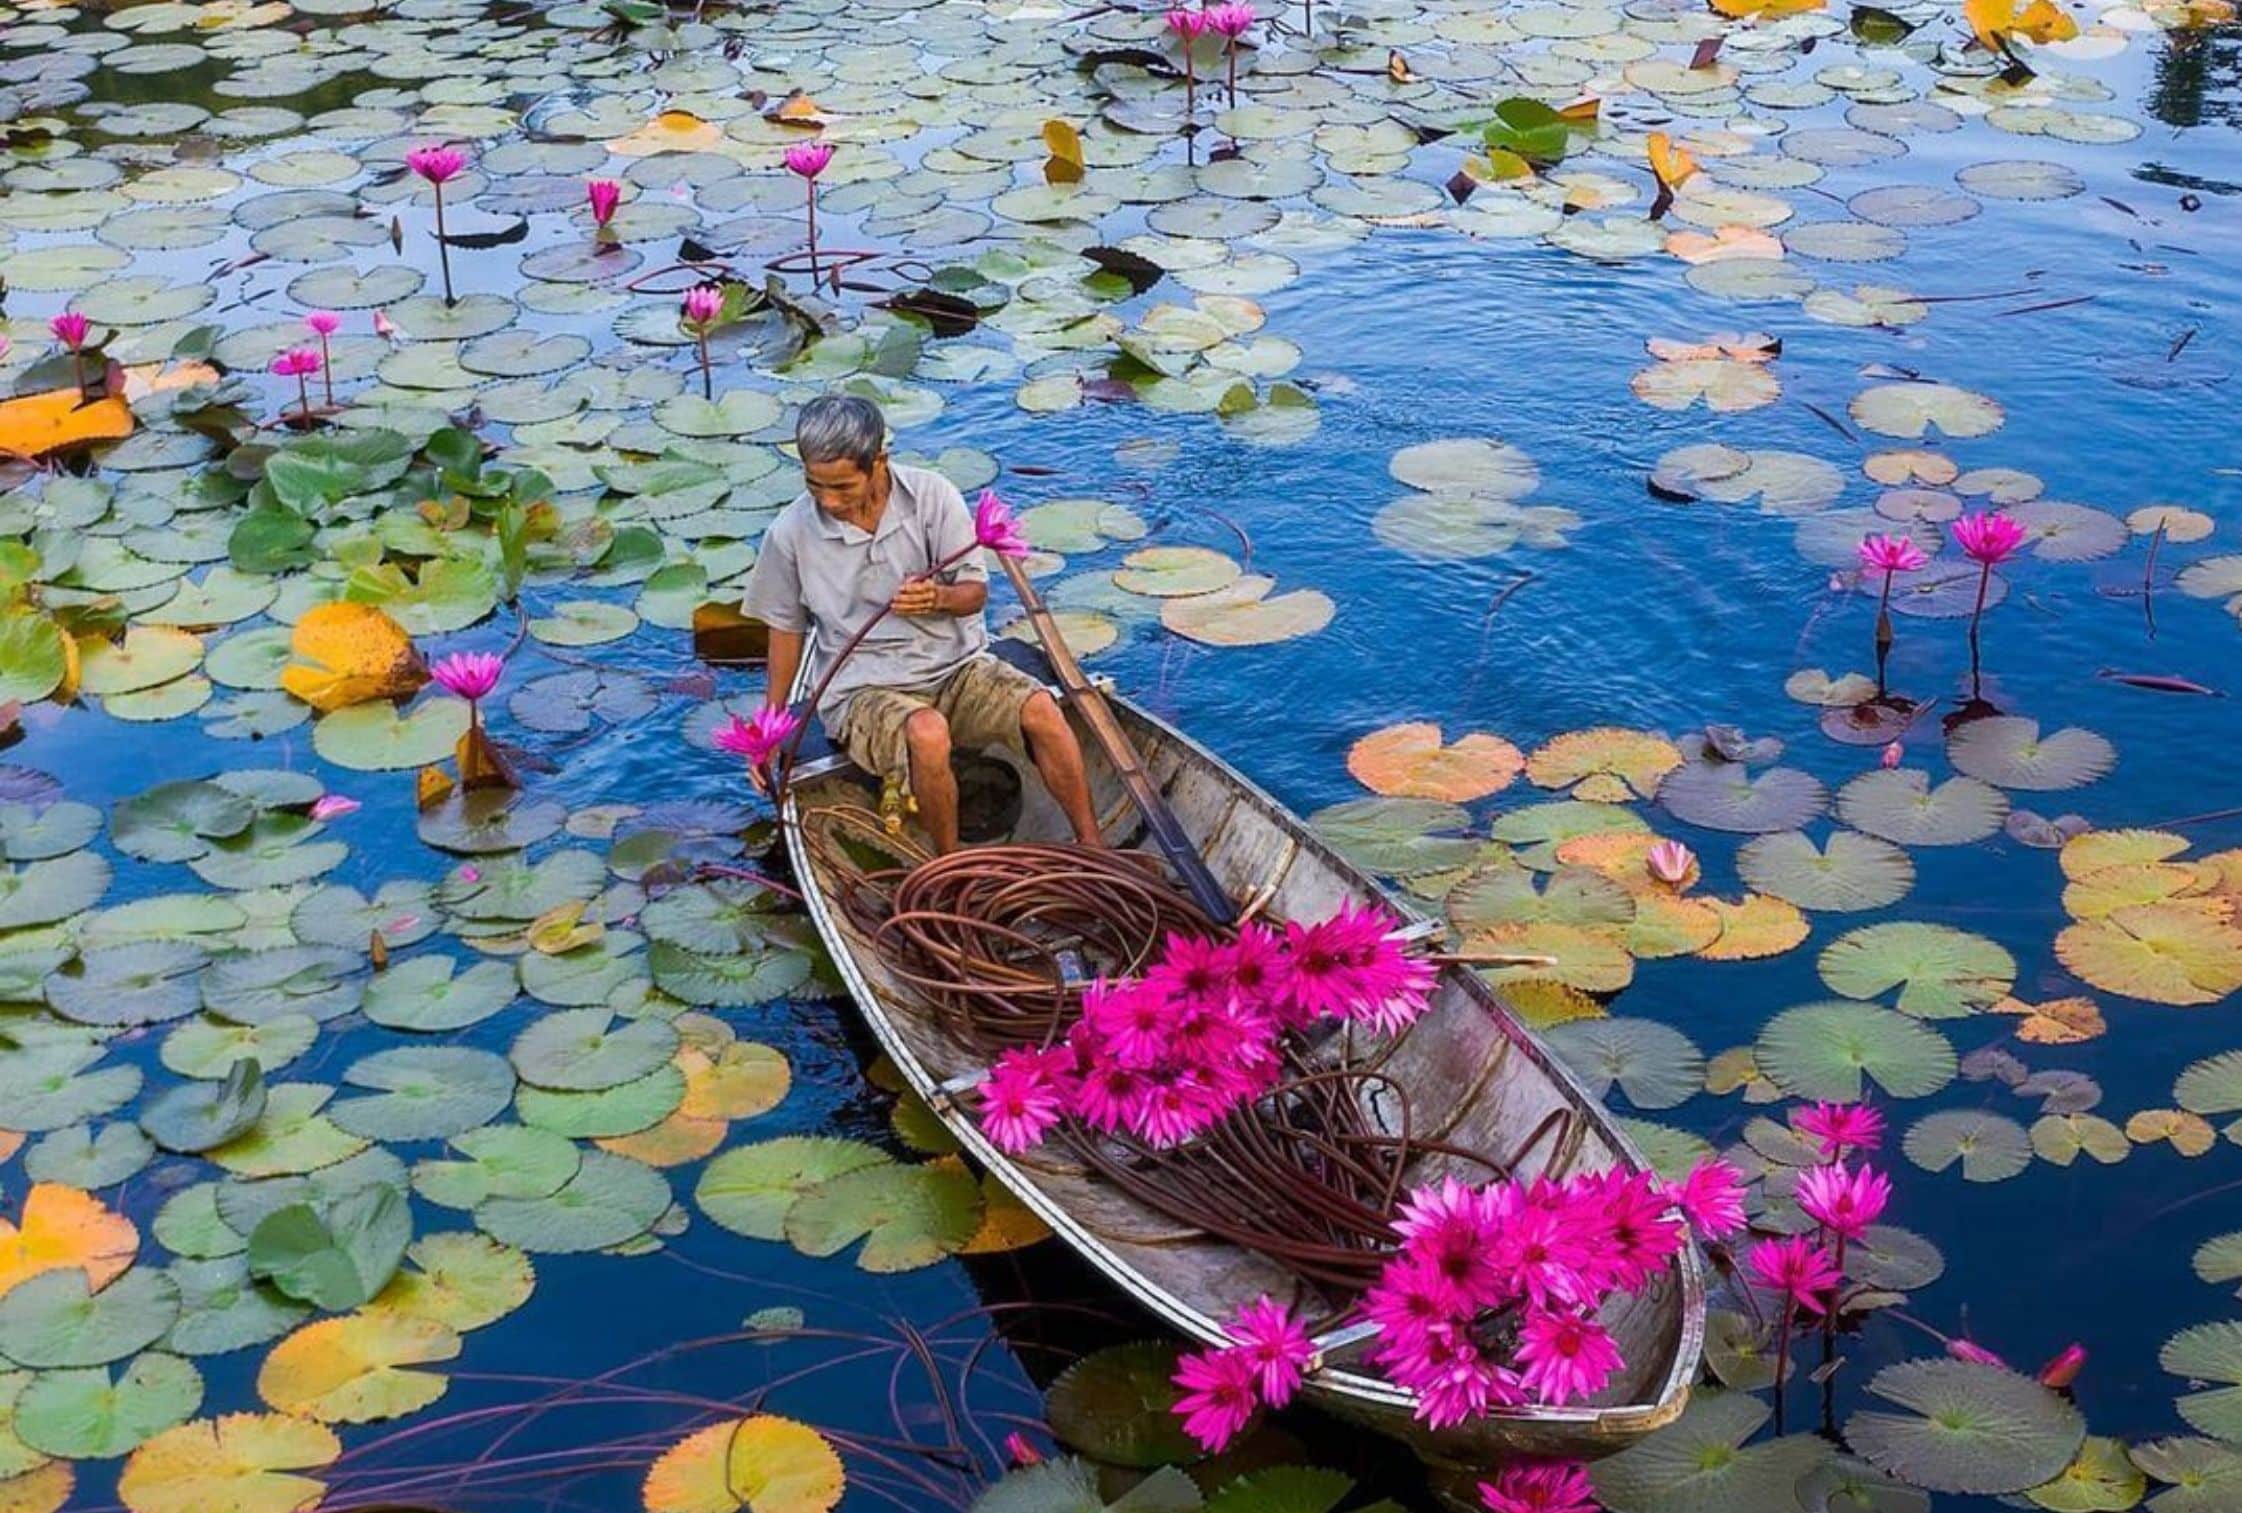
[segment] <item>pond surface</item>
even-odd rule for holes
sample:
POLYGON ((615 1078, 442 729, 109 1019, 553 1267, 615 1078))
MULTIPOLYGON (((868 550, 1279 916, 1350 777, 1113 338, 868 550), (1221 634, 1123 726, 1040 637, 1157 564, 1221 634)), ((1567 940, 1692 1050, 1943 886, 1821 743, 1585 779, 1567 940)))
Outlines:
MULTIPOLYGON (((2242 1381, 2239 1343, 2233 1319, 2236 1062, 2242 978, 2235 676, 2242 484, 2228 385, 2242 319, 2242 41, 2213 5, 2088 8, 2004 82, 1951 7, 1723 16, 1681 4, 1327 4, 1254 29, 1231 112, 1208 81, 1187 160, 1174 49, 1151 11, 966 3, 679 8, 209 3, 0 7, 0 240, 12 395, 71 384, 46 318, 76 309, 134 379, 131 428, 6 471, 4 692, 23 701, 6 771, 0 1104, 0 1212, 21 1223, 32 1184, 89 1191, 136 1234, 53 1218, 64 1285, 1 1275, 0 1507, 200 1509, 324 1503, 479 1510, 635 1506, 649 1462, 699 1428, 762 1412, 817 1426, 849 1468, 844 1508, 967 1506, 1007 1468, 1012 1431, 1052 1454, 1040 1389, 1076 1348, 1146 1329, 959 1182, 923 1112, 898 1108, 792 918, 697 865, 760 865, 763 813, 710 735, 758 677, 695 659, 695 608, 735 601, 758 532, 791 491, 790 406, 835 384, 883 400, 906 451, 1025 507, 1045 585, 1100 672, 1389 868, 1412 906, 1559 964, 1519 997, 1664 1167, 1731 1149, 1769 1231, 1801 1229, 1771 1113, 1845 1088, 1827 1047, 1916 1018, 1957 1060, 1904 1100, 1871 1082, 1915 1275, 1842 1339, 1829 1402, 1844 1425, 1880 1371, 1964 1336, 2027 1372, 2076 1341, 2086 1431, 2150 1451, 2096 1450, 2040 1507, 2242 1509, 2242 1415, 2210 1390, 2242 1381), (414 768, 449 763, 462 710, 440 692, 318 717, 280 684, 293 624, 336 599, 381 606, 425 653, 508 652, 487 719, 523 782, 508 818, 417 806, 414 768), (1655 933, 1563 906, 1474 912, 1474 879, 1596 870, 1565 838, 1646 827, 1698 853, 1696 899, 1655 933), (799 1135, 884 1163, 933 1217, 826 1213, 823 1245, 739 1197, 761 1142, 799 1135), (1407 721, 1499 736, 1534 763, 1455 809, 1370 795, 1347 761, 1364 736, 1407 721), (422 450, 449 423, 482 436, 493 468, 542 470, 556 511, 511 607, 491 509, 417 509, 480 485, 436 478, 422 450), (360 1275, 278 1289, 247 1233, 291 1205, 329 1226, 415 1235, 419 1290, 360 1275), (134 1122, 180 1086, 215 1088, 238 1051, 271 1075, 262 1120, 204 1154, 152 1149, 134 1122), (1503 180, 1472 123, 1509 98, 1602 101, 1539 173, 1503 180), (751 296, 802 240, 801 186, 780 155, 824 123, 823 244, 867 251, 836 295, 788 263, 782 303, 751 296), (1878 613, 1855 543, 1901 530, 1934 554, 1899 584, 1888 684, 1913 721, 1863 705, 1878 613), (324 363, 340 407, 317 434, 267 426, 299 397, 269 366, 321 307, 342 315, 324 363), (1967 633, 1979 576, 1945 527, 1995 505, 2026 525, 2026 547, 1995 572, 1974 704, 1967 633), (1142 547, 1178 547, 1238 607, 1200 619, 1109 577, 1142 547), (689 257, 750 293, 713 345, 715 407, 675 316, 689 257), (381 979, 430 958, 498 965, 451 1020, 381 979), (432 195, 403 154, 442 140, 471 160, 445 188, 457 306, 441 299, 432 195), (1709 724, 1782 743, 1655 791, 1709 724), (298 1453, 195 1459, 214 1418, 239 1412, 298 1453), (623 182, 616 251, 594 251, 583 180, 623 182), (1695 159, 1655 222, 1650 132, 1695 159), (1844 864, 1802 867, 1792 833, 1869 832, 1844 864), (929 282, 945 294, 939 337, 876 303, 929 282), (1799 1053, 1761 1037, 1785 1010, 1829 1001, 1799 1053), (866 1226, 907 1251, 894 1271, 855 1265, 866 1226), (1239 568, 1295 598, 1253 610, 1239 568), (567 1013, 566 1045, 520 1038, 567 1013)), ((1229 1466, 1320 1462, 1414 1506, 1408 1469, 1295 1416, 1229 1466)), ((1613 1508, 1790 1508, 1748 1450, 1721 1491, 1609 1486, 1613 1508)), ((31 451, 27 413, 0 405, 0 444, 31 451)), ((1821 1393, 1793 1383, 1790 1429, 1815 1427, 1821 1393)), ((1925 1507, 1892 1488, 1829 1507, 1925 1507)))

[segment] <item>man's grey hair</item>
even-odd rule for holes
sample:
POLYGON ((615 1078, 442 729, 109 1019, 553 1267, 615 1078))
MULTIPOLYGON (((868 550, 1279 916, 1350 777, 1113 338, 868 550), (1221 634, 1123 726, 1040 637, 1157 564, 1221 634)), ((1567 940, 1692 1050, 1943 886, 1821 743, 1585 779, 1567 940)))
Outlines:
POLYGON ((827 395, 811 400, 800 409, 794 436, 800 460, 806 465, 847 460, 868 471, 886 446, 887 428, 881 411, 872 401, 855 396, 827 395))

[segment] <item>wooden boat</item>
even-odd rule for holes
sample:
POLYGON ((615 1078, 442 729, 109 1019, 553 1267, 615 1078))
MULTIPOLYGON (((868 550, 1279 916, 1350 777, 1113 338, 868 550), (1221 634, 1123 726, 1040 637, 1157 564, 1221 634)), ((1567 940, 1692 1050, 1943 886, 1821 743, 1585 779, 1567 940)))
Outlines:
MULTIPOLYGON (((925 1002, 891 971, 840 902, 864 848, 834 845, 820 829, 845 808, 864 815, 872 783, 840 758, 805 761, 787 793, 786 833, 798 880, 839 973, 885 1052, 968 1152, 1109 1280, 1197 1346, 1221 1342, 1220 1321, 1257 1296, 1294 1297, 1298 1280, 1271 1260, 1202 1234, 1178 1234, 1175 1224, 1078 1167, 1035 1151, 1015 1160, 992 1147, 959 1096, 985 1065, 938 1030, 925 1002)), ((1361 1328, 1325 1337, 1324 1366, 1311 1377, 1306 1396, 1320 1407, 1398 1438, 1431 1463, 1464 1469, 1519 1456, 1599 1457, 1679 1417, 1699 1368, 1706 1322, 1700 1257, 1691 1246, 1644 1292, 1614 1300, 1604 1317, 1628 1364, 1593 1404, 1519 1408, 1436 1433, 1412 1418, 1413 1395, 1350 1361, 1368 1335, 1361 1328)), ((1645 1161, 1605 1110, 1508 1010, 1494 989, 1467 967, 1444 968, 1429 1011, 1404 1037, 1385 1068, 1409 1090, 1419 1129, 1435 1123, 1450 1143, 1481 1150, 1515 1149, 1528 1133, 1553 1123, 1560 1137, 1538 1143, 1521 1176, 1642 1168, 1645 1161)), ((1274 918, 1323 919, 1345 901, 1378 901, 1408 919, 1412 914, 1311 832, 1303 821, 1214 754, 1124 698, 1106 698, 1172 808, 1234 900, 1274 918)), ((1109 843, 1143 846, 1143 821, 1079 718, 1076 722, 1109 843)), ((1070 831, 1033 773, 1004 753, 991 753, 1021 775, 1017 818, 995 839, 1060 842, 1070 831)), ((1457 1171, 1434 1155, 1409 1174, 1411 1185, 1457 1171)))

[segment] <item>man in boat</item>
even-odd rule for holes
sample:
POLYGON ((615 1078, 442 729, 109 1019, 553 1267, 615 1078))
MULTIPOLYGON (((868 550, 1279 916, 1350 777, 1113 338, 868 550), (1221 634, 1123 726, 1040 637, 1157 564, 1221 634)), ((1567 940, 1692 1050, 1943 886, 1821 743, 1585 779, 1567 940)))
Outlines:
POLYGON ((950 760, 953 747, 1007 746, 1030 757, 1083 845, 1101 844, 1080 746, 1055 700, 1034 678, 989 653, 986 622, 987 566, 975 542, 974 521, 957 487, 937 472, 890 462, 885 419, 875 404, 857 397, 824 396, 801 408, 795 438, 806 486, 767 529, 741 607, 770 627, 766 704, 788 704, 809 637, 819 675, 866 624, 889 608, 830 679, 815 714, 857 765, 888 783, 904 785, 937 852, 959 845, 958 791, 950 760))

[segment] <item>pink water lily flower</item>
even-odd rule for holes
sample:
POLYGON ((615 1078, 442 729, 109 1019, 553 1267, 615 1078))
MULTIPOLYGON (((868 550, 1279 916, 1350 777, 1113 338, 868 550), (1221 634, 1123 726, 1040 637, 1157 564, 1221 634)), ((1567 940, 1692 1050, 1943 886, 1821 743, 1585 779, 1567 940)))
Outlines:
POLYGON ((1949 1337, 1945 1343, 1945 1351, 1948 1356, 1956 1360, 2008 1370, 2007 1362, 1997 1354, 1969 1340, 1958 1337, 1949 1337))
POLYGON ((1016 559, 1027 556, 1031 548, 1010 508, 993 489, 984 489, 978 499, 974 516, 974 528, 977 541, 981 546, 1002 556, 1016 559))
POLYGON ((1480 1482, 1478 1490, 1486 1513, 1597 1513, 1600 1507, 1585 1465, 1578 1462, 1519 1462, 1503 1467, 1491 1482, 1480 1482))
POLYGON ((500 680, 504 667, 504 659, 496 654, 462 652, 450 654, 433 664, 430 670, 433 679, 449 691, 472 704, 478 702, 492 692, 500 680))
POLYGON ((1857 553, 1864 568, 1888 574, 1918 570, 1929 561, 1928 555, 1909 537, 1902 535, 1869 535, 1858 544, 1857 553))
POLYGON ((1951 528, 1954 538, 1965 554, 1988 567, 2001 563, 2014 554, 2027 538, 2025 527, 2012 518, 1996 511, 1965 516, 1954 522, 1951 528))
POLYGON ((1820 1102, 1793 1111, 1790 1122, 1798 1133, 1817 1142, 1825 1160, 1833 1161, 1841 1158, 1847 1150, 1873 1151, 1880 1148, 1885 1127, 1884 1117, 1873 1107, 1857 1103, 1820 1102))
POLYGON ((273 358, 270 365, 270 371, 277 376, 290 377, 302 377, 320 372, 323 365, 320 353, 316 349, 296 348, 284 351, 273 358))
POLYGON ((1670 887, 1679 887, 1687 877, 1697 858, 1685 843, 1666 838, 1651 846, 1645 855, 1646 867, 1654 878, 1670 887))
POLYGON ((1239 1310, 1225 1330, 1237 1349, 1254 1365, 1259 1394, 1271 1407, 1283 1407, 1291 1400, 1316 1357, 1316 1346, 1306 1327, 1293 1312, 1264 1295, 1239 1310))
POLYGON ((1173 1407, 1183 1418, 1185 1431, 1210 1453, 1221 1451, 1249 1424, 1258 1407, 1256 1367, 1242 1353, 1231 1350, 1211 1350, 1183 1356, 1172 1380, 1184 1390, 1173 1407))
POLYGON ((79 350, 85 343, 89 330, 89 319, 78 312, 64 312, 49 319, 49 328, 54 337, 73 352, 79 350))
POLYGON ((682 300, 683 315, 686 323, 697 326, 705 326, 714 322, 721 313, 724 301, 721 289, 714 285, 700 284, 686 290, 682 300))
POLYGON ((836 150, 833 144, 819 141, 799 143, 788 147, 783 156, 786 169, 805 179, 816 179, 832 161, 836 150))
POLYGON ((612 219, 620 203, 621 185, 614 180, 594 179, 586 182, 587 200, 596 225, 605 228, 612 219))
POLYGON ((361 801, 339 794, 324 794, 310 806, 309 816, 313 821, 322 823, 343 817, 361 809, 361 801))
POLYGON ((1051 1075, 1047 1053, 1016 1048, 999 1055, 978 1090, 981 1123, 992 1144, 1008 1154, 1017 1154, 1035 1146, 1060 1121, 1064 1108, 1064 1086, 1051 1075))
POLYGON ((1882 1214, 1888 1204, 1892 1191, 1889 1179, 1865 1166, 1854 1172, 1840 1163, 1816 1167, 1799 1176, 1795 1192, 1801 1208, 1816 1222, 1847 1241, 1859 1241, 1882 1214))
POLYGON ((2036 1378, 2041 1385, 2058 1390, 2067 1389, 2073 1385, 2087 1362, 2088 1353, 2082 1345, 2074 1342, 2066 1347, 2042 1367, 2036 1378))
POLYGON ((1825 1249, 1802 1237, 1765 1241, 1752 1247, 1747 1260, 1754 1275, 1765 1287, 1782 1295, 1788 1304, 1816 1315, 1824 1314, 1843 1277, 1825 1249))
POLYGON ((438 144, 429 144, 409 149, 405 156, 408 169, 431 184, 441 184, 458 176, 467 166, 467 154, 462 150, 438 144))
POLYGON ((1704 1238, 1718 1240, 1740 1231, 1745 1226, 1744 1185, 1741 1175, 1728 1163, 1716 1159, 1699 1162, 1680 1183, 1667 1188, 1666 1195, 1689 1223, 1704 1238))
POLYGON ((307 329, 322 337, 331 336, 339 330, 342 323, 340 315, 330 311, 316 310, 307 313, 302 320, 307 329))
POLYGON ((751 767, 763 768, 799 729, 801 721, 788 707, 777 705, 766 705, 745 721, 735 714, 726 726, 716 732, 713 741, 718 749, 744 758, 751 767))
POLYGON ((1207 27, 1234 41, 1251 28, 1258 18, 1252 3, 1229 3, 1206 7, 1207 27))
POLYGON ((1606 1330, 1590 1314, 1568 1310, 1546 1311, 1529 1310, 1521 1329, 1516 1354, 1524 1384, 1540 1402, 1561 1406, 1593 1397, 1623 1364, 1622 1354, 1606 1330))
POLYGON ((1209 29, 1211 19, 1206 11, 1177 7, 1166 11, 1165 25, 1188 43, 1209 29))

